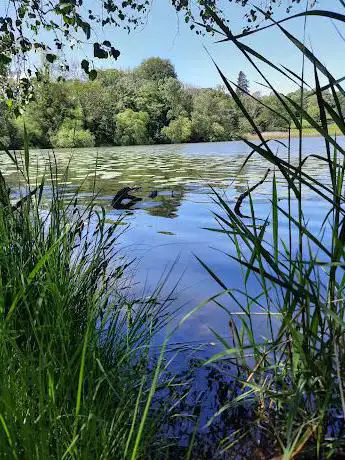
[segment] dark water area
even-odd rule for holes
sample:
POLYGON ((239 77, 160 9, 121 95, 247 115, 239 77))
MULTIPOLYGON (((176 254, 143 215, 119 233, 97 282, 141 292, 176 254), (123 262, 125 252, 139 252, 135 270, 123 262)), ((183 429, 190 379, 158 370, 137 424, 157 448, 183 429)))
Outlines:
MULTIPOLYGON (((139 186, 143 188, 135 194, 143 199, 124 215, 124 223, 129 224, 121 237, 121 251, 131 258, 137 258, 133 267, 133 292, 138 295, 153 290, 165 274, 170 273, 165 292, 178 284, 174 294, 174 305, 182 307, 177 319, 221 290, 197 260, 196 255, 210 266, 229 288, 241 288, 243 284, 243 274, 240 266, 225 254, 234 253, 231 241, 224 235, 206 229, 217 228, 213 213, 219 210, 213 199, 211 187, 215 188, 233 208, 239 195, 263 178, 270 165, 255 153, 242 170, 240 169, 251 150, 242 142, 122 147, 64 150, 54 152, 59 171, 58 176, 70 196, 80 187, 81 195, 80 204, 87 203, 95 189, 98 193, 97 204, 104 206, 109 222, 116 222, 124 212, 112 209, 111 200, 117 191, 126 186, 139 186), (154 198, 148 197, 153 190, 159 194, 154 198), (67 179, 63 173, 68 166, 67 179)), ((215 342, 211 327, 224 337, 229 334, 228 315, 217 305, 211 302, 201 308, 184 323, 174 336, 174 341, 203 343, 208 344, 215 342)), ((310 230, 318 235, 322 221, 328 210, 328 206, 322 202, 308 189, 303 191, 304 210, 310 230)), ((253 194, 253 201, 257 215, 264 219, 271 216, 271 198, 273 170, 267 179, 253 194)), ((329 172, 327 164, 314 158, 306 162, 304 170, 313 177, 325 183, 329 181, 329 172)), ((31 173, 33 177, 42 175, 47 164, 47 157, 53 158, 51 151, 33 151, 31 155, 31 173)), ((18 189, 20 180, 17 172, 6 156, 1 154, 1 167, 11 188, 18 189)), ((303 157, 312 154, 324 155, 325 150, 322 138, 305 138, 303 142, 303 157)), ((278 185, 278 197, 283 208, 287 206, 288 191, 284 181, 277 173, 278 185)), ((282 142, 271 142, 271 148, 282 157, 286 159, 286 150, 282 142)), ((298 160, 298 140, 292 140, 291 159, 296 165, 298 160)), ((282 218, 279 238, 287 239, 288 225, 282 218)), ((228 298, 222 298, 224 305, 231 311, 239 310, 228 298)), ((265 326, 258 317, 258 333, 265 333, 265 326)), ((244 200, 242 210, 246 215, 249 211, 248 200, 244 200)), ((255 294, 255 282, 252 287, 255 294)))

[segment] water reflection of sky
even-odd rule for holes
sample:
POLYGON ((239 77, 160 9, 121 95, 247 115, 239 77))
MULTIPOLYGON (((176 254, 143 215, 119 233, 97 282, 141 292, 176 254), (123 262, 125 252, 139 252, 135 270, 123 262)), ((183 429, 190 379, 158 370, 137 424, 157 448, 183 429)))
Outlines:
MULTIPOLYGON (((121 187, 134 185, 143 187, 137 194, 143 199, 126 217, 131 228, 122 235, 122 246, 129 256, 137 257, 135 290, 154 288, 161 276, 172 268, 168 289, 179 280, 176 305, 184 305, 184 312, 218 292, 219 288, 195 259, 195 255, 207 262, 229 287, 241 287, 242 274, 239 266, 219 251, 232 252, 230 240, 222 235, 205 229, 216 226, 211 212, 216 209, 210 194, 210 185, 225 193, 228 201, 233 207, 235 198, 261 179, 269 166, 263 159, 255 154, 240 172, 240 168, 251 150, 241 142, 226 143, 103 148, 55 152, 59 179, 64 182, 67 192, 72 194, 80 185, 83 199, 85 203, 92 194, 94 186, 98 193, 97 202, 105 207, 109 221, 116 220, 121 212, 111 209, 111 199, 121 187), (154 199, 147 197, 152 190, 158 190, 158 196, 154 199), (63 177, 68 165, 68 178, 63 177)), ((210 326, 221 333, 228 334, 228 316, 216 305, 212 303, 205 306, 186 322, 176 338, 183 340, 210 340, 210 326)), ((317 232, 327 209, 322 203, 315 204, 315 199, 309 191, 304 191, 305 209, 311 228, 317 232)), ((270 195, 273 183, 269 179, 255 191, 254 200, 257 211, 264 218, 270 214, 270 195)), ((306 162, 305 171, 324 182, 328 181, 328 169, 323 161, 312 159, 306 162)), ((42 175, 47 164, 48 152, 31 152, 31 165, 32 175, 42 175)), ((18 172, 3 153, 1 159, 1 168, 11 187, 16 188, 19 182, 18 172)), ((324 148, 321 138, 309 138, 304 140, 303 154, 323 154, 324 148)), ((288 190, 278 174, 279 185, 278 194, 283 204, 288 190)), ((298 140, 292 140, 292 161, 297 162, 298 140)), ((272 149, 279 150, 281 156, 286 157, 283 146, 278 143, 272 143, 272 149)), ((283 224, 281 238, 287 231, 287 226, 283 224)), ((228 298, 226 307, 233 308, 228 298)), ((247 204, 242 207, 245 213, 247 204)))

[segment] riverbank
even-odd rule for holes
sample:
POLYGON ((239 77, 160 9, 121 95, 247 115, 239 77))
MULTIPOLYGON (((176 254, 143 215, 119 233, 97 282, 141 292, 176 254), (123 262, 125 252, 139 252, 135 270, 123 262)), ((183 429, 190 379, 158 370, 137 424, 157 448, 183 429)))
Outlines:
MULTIPOLYGON (((260 134, 266 139, 283 139, 288 137, 288 131, 265 131, 260 134)), ((303 137, 321 137, 320 133, 314 128, 303 128, 303 137)), ((328 128, 330 136, 336 136, 344 135, 336 124, 331 124, 328 128)), ((299 138, 299 130, 294 127, 291 131, 291 137, 295 138, 299 138)), ((260 138, 256 134, 248 133, 245 137, 246 139, 256 140, 260 138)))

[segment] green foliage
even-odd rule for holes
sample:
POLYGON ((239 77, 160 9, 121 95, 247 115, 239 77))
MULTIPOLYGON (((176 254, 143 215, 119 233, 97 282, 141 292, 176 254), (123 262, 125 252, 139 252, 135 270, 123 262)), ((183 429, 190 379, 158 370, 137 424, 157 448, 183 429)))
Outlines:
POLYGON ((14 120, 14 127, 16 131, 16 135, 14 140, 14 144, 21 148, 24 146, 24 125, 26 126, 28 141, 30 146, 41 147, 45 148, 51 146, 50 138, 48 134, 44 130, 44 128, 36 118, 26 114, 15 119, 14 120))
POLYGON ((189 116, 192 110, 192 103, 193 103, 191 94, 184 88, 181 82, 176 79, 170 78, 164 82, 161 89, 162 95, 166 105, 169 109, 166 114, 167 120, 171 120, 180 116, 189 116))
POLYGON ((2 144, 6 147, 9 147, 11 143, 10 134, 10 119, 9 112, 6 105, 4 103, 0 103, 0 144, 2 144))
POLYGON ((259 113, 256 119, 257 124, 264 131, 279 130, 285 127, 285 129, 287 128, 286 123, 281 117, 277 116, 277 113, 282 114, 286 113, 286 112, 282 104, 275 95, 268 95, 270 96, 265 96, 260 100, 267 106, 261 106, 259 109, 259 113), (273 109, 274 111, 270 110, 273 109))
MULTIPOLYGON (((246 98, 238 97, 234 88, 218 66, 218 72, 230 94, 234 98, 243 117, 257 134, 259 142, 245 141, 251 152, 244 161, 242 170, 255 152, 269 168, 263 178, 241 195, 234 207, 221 193, 214 192, 220 209, 215 214, 218 226, 215 230, 229 240, 229 259, 240 265, 243 275, 243 285, 236 289, 204 262, 200 262, 219 287, 221 299, 214 301, 223 311, 228 311, 232 342, 215 334, 225 349, 208 360, 205 365, 233 362, 235 380, 240 386, 209 421, 210 427, 217 418, 227 413, 230 420, 238 410, 248 410, 258 418, 254 423, 249 423, 236 433, 236 440, 227 435, 220 443, 232 458, 235 444, 247 445, 254 436, 268 450, 259 452, 261 458, 335 458, 344 456, 343 424, 345 411, 344 381, 345 351, 345 220, 344 201, 345 169, 343 140, 334 135, 335 131, 345 134, 345 124, 342 110, 344 89, 321 61, 327 63, 327 56, 319 56, 279 24, 279 31, 305 60, 299 74, 303 75, 308 61, 314 69, 313 90, 305 90, 305 83, 300 83, 300 90, 284 97, 275 92, 277 110, 274 114, 282 124, 287 123, 288 142, 281 142, 278 148, 268 140, 249 111, 246 98), (265 181, 270 173, 272 178, 271 211, 268 215, 260 206, 256 206, 252 192, 265 181), (323 147, 317 152, 306 152, 303 147, 303 132, 312 130, 320 134, 323 147), (298 133, 297 156, 289 140, 294 129, 298 133), (310 220, 316 208, 322 226, 314 226, 310 220), (319 175, 317 169, 319 163, 327 165, 328 174, 319 175), (313 206, 304 199, 307 190, 313 198, 313 206), (245 214, 240 213, 243 199, 248 199, 245 214), (320 84, 321 75, 328 83, 323 88, 320 84)), ((307 11, 300 13, 302 23, 314 15, 325 20, 331 19, 345 25, 345 16, 329 10, 307 11)), ((267 57, 256 54, 257 59, 265 65, 273 63, 267 57)), ((229 42, 240 49, 242 44, 229 34, 229 42)), ((217 24, 222 31, 226 31, 228 27, 219 17, 217 24)), ((280 69, 281 77, 288 78, 285 69, 280 69)), ((246 49, 248 53, 255 51, 250 44, 246 49)), ((339 46, 345 45, 341 39, 339 46)))
POLYGON ((116 117, 116 137, 115 142, 124 145, 140 145, 149 143, 148 130, 149 116, 147 112, 136 112, 131 109, 127 109, 123 112, 119 113, 116 117))
POLYGON ((99 70, 98 73, 98 82, 99 80, 101 86, 114 87, 116 86, 121 78, 125 73, 124 71, 116 69, 108 69, 104 70, 99 70))
MULTIPOLYGON (((170 62, 155 57, 146 61, 138 68, 131 71, 125 71, 114 69, 100 70, 95 81, 70 80, 55 81, 49 69, 45 68, 44 77, 38 80, 33 77, 34 99, 27 104, 21 116, 16 121, 13 106, 4 104, 0 105, 0 135, 6 145, 14 148, 23 147, 23 121, 27 127, 30 145, 38 147, 109 145, 125 143, 161 143, 186 139, 197 142, 210 141, 225 141, 252 134, 253 128, 241 111, 237 108, 233 98, 223 88, 209 89, 186 87, 176 78, 170 62), (149 118, 145 128, 136 126, 131 134, 125 133, 123 127, 117 125, 116 117, 128 109, 134 112, 146 112, 149 118), (181 125, 181 118, 186 118, 192 121, 192 133, 188 135, 176 134, 177 127, 181 125), (180 120, 176 123, 170 124, 175 120, 180 120)), ((298 116, 294 107, 287 101, 291 114, 275 94, 265 95, 236 91, 249 115, 263 131, 286 131, 289 125, 295 126, 291 115, 298 116)), ((315 94, 306 90, 303 97, 305 108, 313 119, 319 119, 320 115, 315 94)), ((331 107, 335 107, 333 94, 329 90, 324 92, 325 97, 331 107)), ((300 91, 286 95, 295 103, 300 101, 300 91)), ((340 106, 345 108, 345 98, 336 90, 340 106)), ((304 128, 310 127, 310 122, 304 121, 304 128)))
MULTIPOLYGON (((36 83, 35 92, 35 100, 27 106, 23 114, 23 119, 28 128, 30 144, 34 146, 45 147, 50 147, 52 144, 51 140, 61 125, 65 120, 74 116, 77 106, 77 102, 68 91, 68 87, 61 82, 52 82, 48 73, 44 80, 36 83)), ((18 121, 21 126, 23 124, 20 118, 18 121)), ((23 139, 22 131, 19 136, 23 139)))
POLYGON ((198 91, 193 98, 193 107, 191 117, 192 117, 193 137, 196 141, 218 141, 229 140, 238 136, 238 114, 231 98, 223 92, 219 90, 214 90, 208 89, 198 91))
POLYGON ((182 143, 190 141, 192 134, 192 123, 190 119, 186 117, 181 116, 176 119, 171 121, 169 125, 163 128, 162 133, 173 143, 182 143))
POLYGON ((73 110, 71 110, 70 115, 71 118, 66 118, 60 125, 58 130, 51 140, 53 146, 62 148, 85 147, 93 147, 95 144, 95 139, 92 133, 88 130, 83 129, 83 124, 82 111, 81 107, 77 107, 73 110))
MULTIPOLYGON (((131 264, 113 250, 118 242, 119 231, 116 224, 107 224, 105 215, 91 203, 85 208, 77 207, 78 195, 67 200, 51 169, 52 180, 33 191, 31 199, 12 205, 4 178, 0 173, 0 237, 2 242, 0 252, 0 380, 0 458, 28 458, 46 459, 69 458, 84 460, 100 458, 161 458, 166 446, 159 438, 161 428, 173 414, 174 400, 168 408, 167 398, 157 411, 150 402, 157 394, 155 382, 158 378, 160 388, 165 389, 169 383, 160 366, 156 366, 148 351, 152 340, 170 318, 171 305, 159 297, 159 288, 142 299, 129 297, 126 268, 131 264), (49 201, 42 203, 41 188, 47 185, 51 193, 49 201)), ((31 189, 22 187, 28 195, 31 189)))
POLYGON ((53 139, 53 146, 61 148, 86 147, 93 147, 95 144, 95 140, 93 135, 87 130, 82 129, 77 126, 73 127, 68 123, 63 123, 57 132, 53 139))
POLYGON ((135 104, 138 110, 147 112, 150 118, 149 131, 151 138, 159 140, 161 129, 167 124, 167 114, 168 108, 161 88, 164 86, 164 80, 156 81, 158 80, 144 80, 137 91, 135 104))
POLYGON ((174 67, 170 60, 157 57, 152 57, 145 60, 137 67, 136 71, 141 78, 145 80, 151 80, 158 81, 163 80, 169 78, 178 78, 174 67))
POLYGON ((113 144, 114 140, 115 130, 114 114, 118 111, 117 107, 119 99, 118 93, 114 87, 104 86, 101 78, 93 82, 86 82, 74 81, 66 83, 69 89, 69 93, 75 97, 81 107, 83 126, 93 134, 96 145, 108 145, 113 144))

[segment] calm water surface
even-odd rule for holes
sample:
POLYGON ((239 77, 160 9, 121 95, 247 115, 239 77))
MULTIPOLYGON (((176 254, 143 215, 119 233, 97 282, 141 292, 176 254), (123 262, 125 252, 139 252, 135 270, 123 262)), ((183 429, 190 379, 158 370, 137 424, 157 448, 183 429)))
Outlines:
MULTIPOLYGON (((262 179, 269 165, 257 155, 253 156, 243 169, 239 171, 250 150, 244 143, 239 142, 154 146, 118 147, 105 148, 55 151, 60 177, 70 194, 81 186, 83 200, 87 202, 95 185, 98 195, 98 202, 105 207, 109 221, 116 221, 121 212, 111 208, 111 199, 119 189, 127 185, 143 187, 137 194, 144 199, 125 215, 130 227, 122 236, 122 246, 127 255, 137 257, 134 290, 140 293, 144 289, 153 289, 164 273, 171 271, 167 288, 180 281, 176 292, 176 305, 181 305, 186 312, 220 290, 197 261, 195 255, 207 262, 230 288, 241 287, 241 269, 224 254, 233 251, 229 239, 222 235, 205 229, 216 226, 212 212, 217 209, 212 200, 211 186, 224 193, 229 204, 233 207, 237 196, 262 179), (148 198, 149 192, 158 190, 158 196, 154 199, 148 198), (68 180, 64 175, 64 170, 69 165, 68 180)), ((209 327, 227 335, 227 317, 216 304, 209 304, 188 320, 178 334, 177 340, 209 340, 212 336, 209 327)), ((304 196, 310 227, 317 231, 326 210, 309 191, 305 191, 304 196)), ((255 207, 264 219, 270 214, 271 205, 270 200, 272 171, 267 181, 254 192, 255 207)), ((328 169, 322 161, 311 159, 306 162, 306 171, 319 179, 328 181, 328 169)), ((324 146, 322 138, 308 138, 304 140, 303 154, 324 154, 324 146)), ((42 174, 50 152, 42 151, 31 153, 32 174, 37 171, 42 174)), ((18 187, 18 174, 5 155, 1 155, 2 167, 11 186, 18 187)), ((279 197, 283 203, 287 196, 287 189, 279 177, 279 197)), ((282 157, 286 157, 284 146, 277 142, 271 145, 282 157)), ((298 140, 292 140, 292 159, 297 162, 298 140)), ((226 306, 230 309, 234 308, 229 299, 226 306)), ((247 202, 243 206, 243 213, 247 208, 247 202)))

